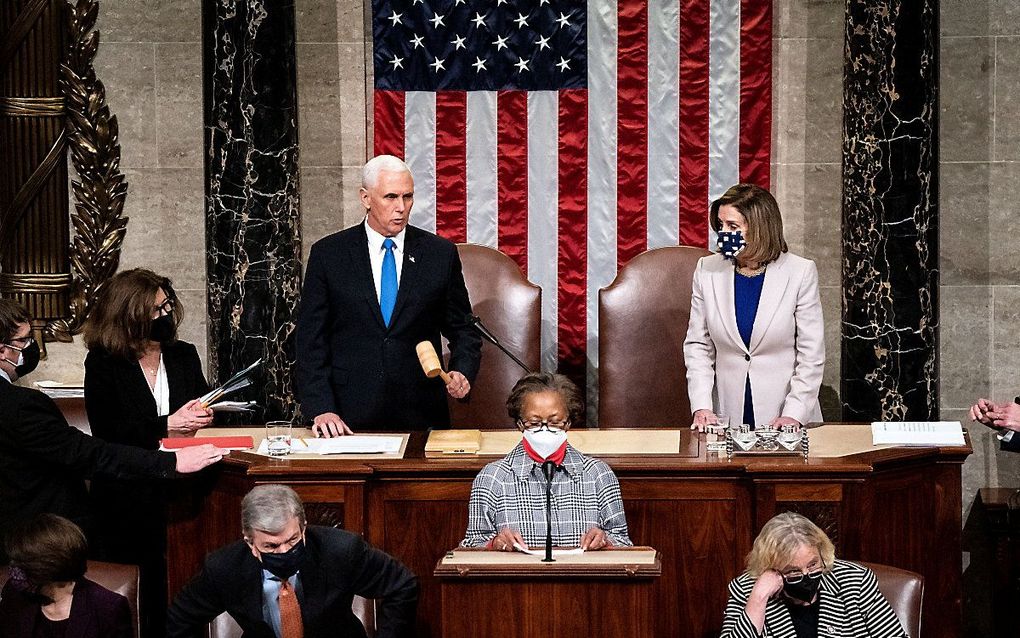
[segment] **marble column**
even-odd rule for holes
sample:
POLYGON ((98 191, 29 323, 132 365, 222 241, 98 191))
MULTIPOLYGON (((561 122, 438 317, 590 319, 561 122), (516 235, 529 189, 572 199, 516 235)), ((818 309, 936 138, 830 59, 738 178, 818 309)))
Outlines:
POLYGON ((222 382, 237 370, 262 356, 264 364, 252 394, 265 408, 264 418, 291 418, 296 410, 291 378, 295 313, 301 284, 296 75, 294 6, 292 1, 244 0, 216 0, 203 3, 206 158, 206 218, 208 327, 211 382, 222 382))
POLYGON ((938 0, 847 0, 845 33, 842 222, 842 284, 843 288, 841 400, 844 420, 926 420, 938 418, 938 281, 938 0))

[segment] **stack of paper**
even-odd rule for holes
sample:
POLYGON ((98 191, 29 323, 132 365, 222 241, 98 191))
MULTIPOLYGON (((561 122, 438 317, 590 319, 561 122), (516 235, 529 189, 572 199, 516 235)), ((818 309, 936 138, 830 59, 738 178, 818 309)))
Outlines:
POLYGON ((67 384, 49 380, 43 380, 35 383, 35 386, 45 394, 51 398, 79 398, 84 397, 84 388, 82 384, 67 384))
MULTIPOLYGON (((321 455, 344 454, 376 454, 399 453, 403 440, 403 436, 379 436, 350 435, 334 438, 291 438, 291 452, 297 454, 314 454, 321 455)), ((264 439, 256 452, 262 454, 268 454, 268 444, 264 439)))
POLYGON ((234 375, 222 385, 212 390, 200 398, 202 407, 208 408, 220 402, 228 395, 251 385, 253 381, 250 375, 261 363, 263 359, 260 358, 247 367, 234 375))
POLYGON ((873 445, 930 446, 965 446, 962 425, 959 421, 948 421, 946 422, 875 422, 871 423, 872 431, 873 445))

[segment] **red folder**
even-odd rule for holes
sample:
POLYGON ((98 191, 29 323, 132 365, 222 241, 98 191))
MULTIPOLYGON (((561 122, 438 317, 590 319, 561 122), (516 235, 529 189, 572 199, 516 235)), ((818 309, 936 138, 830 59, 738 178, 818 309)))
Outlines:
POLYGON ((247 450, 254 447, 253 436, 229 436, 195 437, 163 438, 161 441, 161 447, 166 450, 173 450, 200 445, 211 444, 222 449, 235 450, 247 450))

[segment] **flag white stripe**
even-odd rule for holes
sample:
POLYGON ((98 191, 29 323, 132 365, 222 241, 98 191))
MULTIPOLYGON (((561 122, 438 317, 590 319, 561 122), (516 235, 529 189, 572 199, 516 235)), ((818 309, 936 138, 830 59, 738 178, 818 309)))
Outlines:
POLYGON ((679 244, 679 138, 678 134, 679 106, 678 82, 679 68, 679 3, 675 0, 649 0, 648 13, 648 115, 647 249, 674 245, 679 244))
POLYGON ((467 242, 497 248, 498 236, 497 147, 497 93, 492 91, 467 92, 467 115, 466 134, 467 242))
POLYGON ((554 91, 533 91, 528 93, 527 103, 528 135, 527 145, 528 155, 528 279, 542 288, 541 365, 543 370, 557 370, 558 315, 558 93, 554 91))
MULTIPOLYGON (((727 188, 739 182, 740 89, 740 0, 712 0, 711 5, 709 41, 710 45, 709 60, 709 202, 721 196, 727 188)), ((710 248, 714 250, 716 233, 710 232, 710 248)))
POLYGON ((588 167, 587 217, 588 231, 587 262, 587 350, 588 365, 587 410, 589 424, 594 425, 598 402, 597 370, 598 366, 598 291, 611 283, 616 273, 617 247, 617 63, 617 38, 618 30, 616 2, 589 2, 587 11, 588 31, 588 167))
POLYGON ((432 92, 417 91, 405 93, 405 161, 409 167, 414 178, 414 204, 410 219, 411 224, 434 233, 436 229, 436 159, 435 155, 436 143, 436 94, 432 92))

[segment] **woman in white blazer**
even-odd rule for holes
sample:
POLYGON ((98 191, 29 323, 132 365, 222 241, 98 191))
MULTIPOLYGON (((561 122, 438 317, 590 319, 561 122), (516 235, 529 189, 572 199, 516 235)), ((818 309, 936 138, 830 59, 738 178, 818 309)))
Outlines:
POLYGON ((689 326, 684 346, 690 404, 693 414, 693 428, 702 429, 720 414, 728 415, 733 423, 768 424, 776 428, 788 424, 800 425, 821 420, 818 394, 822 379, 825 355, 823 319, 819 296, 817 270, 813 261, 789 253, 783 235, 782 220, 777 203, 769 192, 751 184, 737 184, 711 205, 710 222, 718 234, 720 252, 700 259, 694 275, 689 326))
POLYGON ((833 545, 824 532, 808 519, 798 514, 784 513, 774 517, 764 525, 747 558, 747 571, 729 583, 729 598, 724 616, 722 638, 792 638, 837 635, 849 638, 907 638, 907 634, 887 601, 878 590, 877 579, 872 571, 855 563, 835 559, 833 545))

